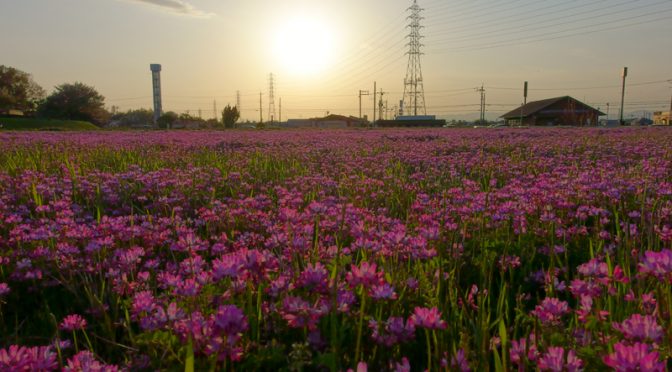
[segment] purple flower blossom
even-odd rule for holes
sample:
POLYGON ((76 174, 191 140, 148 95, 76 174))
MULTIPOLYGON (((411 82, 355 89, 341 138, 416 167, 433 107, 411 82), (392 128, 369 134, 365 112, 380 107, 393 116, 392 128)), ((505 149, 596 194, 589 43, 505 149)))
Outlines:
POLYGON ((624 335, 625 338, 631 341, 638 341, 645 342, 649 341, 656 342, 661 342, 664 336, 663 328, 658 324, 655 316, 647 315, 633 314, 631 317, 620 323, 612 323, 613 327, 624 335))
POLYGON ((247 330, 248 324, 247 318, 241 310, 236 305, 224 305, 219 307, 212 323, 212 333, 209 338, 205 340, 207 343, 205 352, 209 355, 216 354, 219 361, 229 359, 235 361, 240 360, 243 355, 243 349, 240 344, 244 332, 247 330))
POLYGON ((407 357, 403 357, 401 361, 402 362, 390 362, 390 370, 396 372, 411 372, 411 367, 409 361, 407 357))
POLYGON ((371 297, 376 300, 394 300, 398 297, 393 287, 387 283, 382 283, 384 284, 374 286, 371 292, 371 297))
POLYGON ((311 330, 315 329, 320 318, 328 312, 328 307, 322 302, 312 306, 306 301, 298 297, 293 297, 289 296, 283 301, 282 312, 282 317, 287 321, 289 326, 293 328, 298 328, 307 327, 311 330))
POLYGON ((639 273, 642 275, 650 275, 660 280, 672 283, 672 250, 666 249, 659 252, 651 251, 646 251, 639 265, 639 273))
POLYGON ((661 372, 665 371, 665 363, 661 361, 659 353, 655 351, 650 351, 649 345, 641 343, 637 343, 630 345, 620 342, 614 345, 614 353, 608 355, 603 358, 604 363, 616 371, 628 372, 632 371, 655 372, 661 372))
POLYGON ((71 331, 82 330, 86 328, 87 324, 86 320, 78 314, 72 314, 65 317, 62 321, 59 327, 65 331, 71 331))
POLYGON ((436 307, 430 308, 432 309, 426 308, 416 307, 414 311, 409 320, 417 327, 429 329, 446 329, 446 322, 441 319, 441 314, 436 307))
POLYGON ((353 265, 350 272, 347 275, 347 280, 351 287, 356 287, 360 285, 367 289, 382 282, 383 274, 382 272, 377 272, 377 267, 376 263, 370 264, 367 262, 362 262, 359 267, 353 265))
POLYGON ((455 355, 451 359, 451 370, 458 370, 462 372, 469 372, 472 370, 469 366, 468 361, 466 357, 464 349, 459 349, 455 355))
POLYGON ((415 324, 410 319, 405 322, 403 318, 399 317, 391 317, 381 325, 376 320, 370 320, 369 327, 372 331, 372 338, 378 343, 390 347, 394 345, 412 340, 415 335, 415 324))
POLYGON ((515 269, 521 265, 520 257, 516 256, 501 256, 498 262, 499 269, 503 271, 511 270, 515 269))
POLYGON ((564 372, 577 372, 583 370, 583 361, 577 357, 574 350, 569 350, 566 354, 564 348, 560 347, 551 347, 538 359, 537 366, 541 371, 564 372))
POLYGON ((536 306, 535 310, 532 311, 531 314, 538 318, 541 323, 546 324, 552 325, 556 325, 560 323, 562 317, 569 312, 568 303, 560 300, 556 298, 550 298, 548 297, 543 300, 541 304, 536 306))
POLYGON ((134 294, 133 301, 131 307, 133 314, 139 314, 145 312, 151 312, 155 308, 156 304, 154 297, 150 291, 142 291, 134 294))
POLYGON ((104 372, 115 372, 119 371, 119 367, 111 365, 107 365, 103 363, 96 360, 95 355, 89 351, 82 351, 67 360, 68 362, 64 369, 65 372, 97 371, 104 372))
POLYGON ((11 290, 10 289, 9 285, 6 283, 0 283, 0 297, 6 296, 6 295, 10 293, 11 290))
POLYGON ((52 371, 58 369, 58 362, 56 352, 54 352, 51 346, 28 347, 12 345, 5 349, 0 349, 0 371, 52 371))
POLYGON ((513 364, 518 365, 524 365, 525 360, 531 361, 535 361, 539 358, 539 353, 536 345, 535 336, 531 334, 529 338, 522 338, 518 341, 514 340, 511 343, 510 354, 510 358, 513 364))
POLYGON ((305 270, 301 274, 297 284, 302 287, 312 288, 317 291, 325 291, 328 286, 328 273, 326 269, 323 264, 319 263, 313 264, 308 264, 305 270))
POLYGON ((247 330, 248 324, 247 318, 242 311, 236 305, 223 305, 225 306, 220 306, 214 318, 214 322, 215 330, 220 331, 230 336, 239 334, 247 330))

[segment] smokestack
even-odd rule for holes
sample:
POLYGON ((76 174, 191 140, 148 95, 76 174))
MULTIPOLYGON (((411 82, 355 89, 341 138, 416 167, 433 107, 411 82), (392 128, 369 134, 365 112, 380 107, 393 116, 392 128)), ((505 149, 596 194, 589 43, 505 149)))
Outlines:
POLYGON ((152 72, 153 94, 154 116, 154 124, 156 124, 158 119, 162 114, 162 109, 161 86, 160 73, 162 69, 161 64, 151 64, 150 68, 152 72))

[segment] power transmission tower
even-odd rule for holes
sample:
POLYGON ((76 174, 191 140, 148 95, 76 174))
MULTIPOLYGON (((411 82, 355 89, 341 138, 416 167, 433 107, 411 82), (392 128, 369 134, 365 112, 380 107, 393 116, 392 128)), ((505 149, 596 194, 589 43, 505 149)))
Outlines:
POLYGON ((260 119, 259 124, 262 125, 263 123, 263 115, 262 98, 262 92, 260 92, 259 97, 259 105, 260 119))
POLYGON ((275 74, 271 73, 269 79, 269 117, 271 124, 273 123, 276 113, 275 105, 274 92, 275 88, 274 87, 274 75, 275 74))
POLYGON ((423 45, 421 41, 423 37, 420 32, 423 27, 420 23, 423 18, 421 14, 423 10, 417 3, 417 0, 413 0, 413 5, 409 8, 411 15, 407 18, 410 20, 409 27, 411 32, 407 35, 409 50, 407 53, 409 57, 406 76, 404 82, 403 110, 409 110, 413 115, 417 116, 419 112, 426 116, 426 111, 423 82, 420 58, 422 54, 421 49, 423 45))
POLYGON ((362 119, 363 119, 362 114, 362 96, 366 96, 370 95, 369 91, 367 90, 359 90, 359 118, 362 119))
POLYGON ((374 81, 373 98, 373 118, 372 125, 375 126, 376 118, 376 106, 377 98, 376 100, 377 92, 377 82, 374 81))
POLYGON ((379 93, 380 97, 378 103, 378 107, 379 113, 378 118, 379 116, 379 120, 385 120, 383 119, 384 113, 384 107, 383 97, 386 93, 381 88, 379 93))
POLYGON ((476 91, 480 93, 481 97, 480 110, 480 117, 479 121, 482 125, 485 121, 485 116, 486 98, 484 86, 483 85, 479 88, 476 88, 476 91))
POLYGON ((241 98, 240 91, 237 91, 236 94, 236 107, 239 114, 241 113, 241 98))
POLYGON ((281 123, 282 121, 282 99, 280 96, 279 101, 279 118, 278 122, 281 123))
POLYGON ((215 120, 219 120, 218 119, 217 104, 215 99, 213 102, 214 118, 215 120))

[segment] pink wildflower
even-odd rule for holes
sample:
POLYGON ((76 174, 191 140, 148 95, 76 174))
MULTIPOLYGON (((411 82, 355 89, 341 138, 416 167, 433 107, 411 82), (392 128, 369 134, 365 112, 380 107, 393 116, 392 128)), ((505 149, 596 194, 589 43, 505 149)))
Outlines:
POLYGON ((536 306, 535 310, 530 313, 535 316, 544 324, 551 324, 556 325, 560 323, 562 317, 569 312, 568 303, 560 300, 556 298, 550 298, 548 297, 543 300, 541 304, 536 306))
POLYGON ((362 262, 359 267, 353 265, 350 272, 347 275, 347 280, 351 287, 357 287, 358 285, 362 285, 367 289, 382 282, 383 272, 377 272, 377 265, 374 263, 370 264, 367 262, 362 262))
POLYGON ((432 309, 426 308, 416 307, 413 314, 410 318, 413 324, 417 327, 429 329, 446 329, 446 322, 441 319, 441 314, 436 307, 430 308, 432 309))
POLYGON ((620 342, 614 345, 615 352, 604 357, 603 360, 606 365, 612 368, 616 371, 628 372, 633 371, 652 372, 665 371, 665 363, 660 361, 659 353, 655 351, 650 352, 650 348, 647 344, 637 343, 630 345, 620 342))
POLYGON ((666 249, 659 252, 651 251, 646 251, 639 265, 639 274, 652 276, 660 280, 672 282, 672 250, 666 249))
POLYGON ((536 364, 541 371, 564 372, 575 372, 582 371, 583 361, 577 357, 574 350, 570 350, 565 354, 564 348, 560 347, 550 347, 545 354, 543 354, 536 364))
POLYGON ((663 328, 657 324, 657 320, 655 316, 647 315, 633 314, 632 316, 621 323, 613 323, 612 326, 623 334, 626 339, 633 341, 639 341, 643 342, 647 341, 660 342, 664 336, 663 328))
POLYGON ((72 314, 65 317, 60 324, 60 328, 65 331, 69 331, 82 330, 86 328, 87 324, 86 320, 78 314, 72 314))

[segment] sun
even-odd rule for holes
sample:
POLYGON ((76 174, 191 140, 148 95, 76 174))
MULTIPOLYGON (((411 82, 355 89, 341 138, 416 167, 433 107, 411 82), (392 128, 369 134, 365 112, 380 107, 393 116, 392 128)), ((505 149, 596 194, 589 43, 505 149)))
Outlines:
POLYGON ((272 51, 273 59, 280 64, 285 71, 293 75, 304 76, 316 75, 328 68, 333 61, 337 45, 335 35, 332 28, 322 19, 308 16, 302 16, 287 19, 273 30, 273 44, 272 51))

